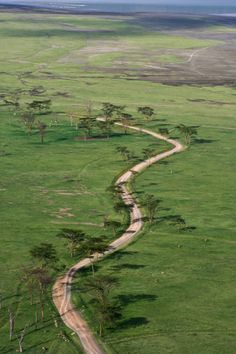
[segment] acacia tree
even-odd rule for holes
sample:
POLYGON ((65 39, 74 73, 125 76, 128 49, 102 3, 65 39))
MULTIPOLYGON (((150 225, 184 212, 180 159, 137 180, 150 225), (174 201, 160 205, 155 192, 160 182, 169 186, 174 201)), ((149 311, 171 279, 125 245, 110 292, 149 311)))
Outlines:
POLYGON ((41 319, 44 320, 44 313, 46 297, 48 287, 50 286, 52 282, 52 278, 50 274, 49 273, 48 269, 44 268, 37 267, 32 269, 32 275, 35 279, 36 285, 37 283, 37 288, 39 297, 39 301, 41 309, 41 319))
POLYGON ((187 126, 183 124, 179 124, 181 125, 176 126, 176 128, 184 138, 186 145, 190 145, 192 138, 196 136, 198 132, 197 131, 197 127, 193 126, 187 126))
POLYGON ((31 136, 35 121, 35 116, 32 110, 26 110, 22 112, 21 113, 21 120, 27 129, 28 130, 28 134, 31 136))
POLYGON ((102 103, 102 110, 101 108, 103 116, 105 119, 106 120, 110 120, 115 112, 117 108, 118 107, 110 103, 104 102, 106 103, 102 103))
POLYGON ((42 145, 44 143, 44 139, 46 132, 47 125, 43 122, 42 121, 38 121, 38 129, 41 140, 42 145))
POLYGON ((133 116, 131 114, 127 113, 122 113, 122 115, 121 115, 119 120, 123 126, 125 134, 127 134, 127 130, 128 130, 127 126, 132 124, 133 116))
POLYGON ((106 219, 105 221, 104 219, 104 228, 109 230, 110 229, 112 230, 113 234, 113 236, 116 236, 117 232, 117 230, 121 227, 121 223, 119 221, 106 219))
POLYGON ((36 246, 35 246, 30 250, 30 254, 32 258, 39 262, 41 270, 43 268, 47 268, 50 266, 54 266, 58 259, 56 251, 53 245, 48 243, 41 243, 40 245, 36 246))
POLYGON ((170 132, 168 128, 159 128, 158 130, 160 134, 165 136, 169 136, 170 132))
POLYGON ((86 240, 87 236, 86 235, 83 231, 64 228, 60 232, 57 236, 61 238, 63 238, 67 240, 67 246, 69 250, 71 257, 74 257, 77 249, 80 243, 86 240))
POLYGON ((142 205, 145 207, 147 215, 148 218, 150 223, 153 223, 155 218, 156 213, 158 209, 159 205, 161 201, 154 196, 155 195, 150 194, 146 194, 142 202, 142 205))
POLYGON ((151 119, 154 114, 154 109, 148 106, 141 106, 137 108, 138 113, 140 113, 147 119, 151 119))
POLYGON ((79 123, 79 127, 85 130, 86 133, 85 138, 90 137, 91 137, 92 133, 92 129, 96 126, 97 122, 95 116, 93 116, 92 109, 92 102, 90 101, 88 101, 85 106, 84 111, 84 112, 80 118, 79 123))
POLYGON ((101 131, 103 135, 105 135, 108 140, 110 136, 112 131, 112 126, 113 128, 114 122, 110 119, 105 119, 104 121, 102 120, 97 122, 98 127, 101 131))
POLYGON ((126 204, 122 201, 119 201, 113 205, 115 206, 113 207, 116 212, 120 214, 123 214, 124 221, 126 217, 129 212, 129 210, 130 206, 126 204))
POLYGON ((146 148, 144 149, 143 150, 143 154, 145 159, 149 159, 154 155, 155 151, 154 149, 150 148, 146 148))
POLYGON ((79 127, 85 130, 85 139, 87 139, 87 137, 91 137, 92 133, 92 130, 95 125, 96 121, 96 118, 91 116, 86 116, 80 119, 79 127))
POLYGON ((30 299, 30 304, 33 305, 34 299, 34 294, 36 287, 36 280, 34 275, 32 272, 32 267, 24 267, 22 270, 22 275, 21 279, 24 284, 25 284, 28 290, 30 299))
POLYGON ((95 273, 94 270, 93 262, 97 260, 100 254, 103 254, 109 250, 110 250, 110 247, 105 240, 103 236, 99 236, 101 237, 95 237, 86 239, 85 241, 81 243, 78 249, 79 252, 81 256, 90 258, 91 260, 91 264, 93 275, 93 277, 95 273))
POLYGON ((87 289, 92 295, 97 311, 97 317, 99 325, 99 335, 102 336, 103 332, 106 327, 114 327, 116 319, 121 318, 120 306, 111 301, 110 294, 112 289, 116 287, 118 283, 117 279, 113 277, 104 275, 102 276, 97 276, 92 279, 88 280, 85 285, 87 289))
POLYGON ((118 146, 116 149, 117 152, 121 154, 122 158, 126 161, 129 161, 131 154, 131 153, 127 147, 123 146, 118 146))

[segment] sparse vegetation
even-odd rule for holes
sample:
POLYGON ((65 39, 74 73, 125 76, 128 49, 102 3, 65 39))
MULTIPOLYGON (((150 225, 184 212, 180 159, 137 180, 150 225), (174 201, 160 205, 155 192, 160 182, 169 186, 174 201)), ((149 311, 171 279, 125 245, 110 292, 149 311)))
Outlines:
MULTIPOLYGON (((24 352, 70 354, 80 352, 78 341, 60 320, 51 302, 51 290, 55 278, 84 256, 91 257, 93 253, 106 252, 108 245, 128 221, 127 207, 119 198, 119 188, 114 188, 115 179, 132 164, 170 147, 161 141, 156 145, 152 137, 115 126, 115 121, 144 127, 170 137, 181 139, 192 147, 179 156, 174 156, 148 169, 132 182, 135 197, 142 204, 150 222, 146 223, 142 236, 133 245, 93 266, 94 278, 90 270, 79 273, 72 295, 74 303, 112 351, 123 353, 164 353, 170 351, 176 354, 205 353, 230 354, 235 347, 233 305, 234 251, 233 247, 235 226, 233 197, 235 184, 234 178, 235 88, 221 85, 232 82, 232 78, 226 68, 233 68, 233 58, 227 66, 222 62, 219 77, 214 72, 215 64, 208 68, 202 64, 200 68, 206 75, 200 75, 185 63, 197 48, 209 48, 210 54, 205 56, 215 61, 222 42, 210 39, 205 24, 199 40, 196 31, 176 35, 172 28, 167 35, 153 29, 157 24, 156 19, 145 18, 151 25, 143 28, 143 20, 122 18, 40 14, 0 13, 1 61, 4 65, 0 73, 0 106, 1 212, 0 353, 24 352), (163 62, 163 55, 168 55, 168 66, 165 71, 154 68, 163 62), (87 291, 77 292, 82 284, 87 284, 87 291), (107 277, 117 278, 114 287, 107 277), (181 58, 181 74, 176 75, 181 58), (107 291, 105 302, 101 293, 107 291), (113 53, 114 42, 118 51, 113 53), (112 185, 112 193, 106 189, 112 185)), ((200 63, 205 63, 203 51, 200 63)), ((170 26, 177 25, 173 19, 170 26)))

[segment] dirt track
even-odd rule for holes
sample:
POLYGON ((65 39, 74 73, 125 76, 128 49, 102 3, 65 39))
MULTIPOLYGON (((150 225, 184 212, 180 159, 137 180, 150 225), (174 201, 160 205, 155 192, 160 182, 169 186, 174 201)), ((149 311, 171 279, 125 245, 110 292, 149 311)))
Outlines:
MULTIPOLYGON (((120 187, 121 192, 121 196, 125 204, 130 206, 130 225, 124 234, 116 240, 110 244, 110 250, 104 254, 94 255, 93 259, 89 258, 83 259, 75 265, 62 277, 58 278, 53 288, 53 301, 62 319, 66 325, 68 327, 79 336, 81 344, 85 353, 90 354, 104 354, 105 352, 100 345, 80 313, 74 307, 71 300, 71 287, 75 273, 79 270, 90 265, 92 261, 96 261, 114 252, 132 242, 139 232, 141 231, 143 224, 141 211, 133 197, 126 187, 126 183, 137 174, 158 161, 184 150, 184 146, 177 141, 165 137, 161 135, 148 130, 130 126, 126 126, 127 128, 148 134, 158 139, 163 140, 174 146, 171 150, 159 154, 134 166, 126 172, 117 180, 116 185, 120 187)), ((124 126, 120 122, 115 125, 124 126)))

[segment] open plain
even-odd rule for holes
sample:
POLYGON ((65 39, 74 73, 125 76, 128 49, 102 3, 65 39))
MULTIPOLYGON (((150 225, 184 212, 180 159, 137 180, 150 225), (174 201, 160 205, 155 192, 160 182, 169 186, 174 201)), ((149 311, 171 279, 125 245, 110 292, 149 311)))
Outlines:
POLYGON ((59 261, 52 277, 61 276, 81 258, 69 256, 64 241, 56 236, 62 228, 80 229, 92 238, 103 235, 110 244, 123 233, 129 223, 129 213, 114 211, 115 200, 109 189, 122 174, 136 163, 143 161, 145 148, 156 155, 170 149, 170 145, 138 131, 124 132, 123 127, 113 126, 111 136, 100 138, 96 127, 90 139, 85 139, 84 128, 78 128, 72 118, 83 114, 87 103, 92 101, 93 115, 100 117, 103 102, 126 106, 126 111, 134 117, 133 125, 148 129, 158 133, 160 128, 169 130, 170 137, 186 143, 175 127, 182 124, 198 127, 198 133, 184 152, 157 163, 136 176, 129 185, 137 202, 141 205, 145 194, 152 194, 161 201, 153 223, 144 218, 144 228, 134 243, 98 263, 94 271, 97 276, 115 276, 119 284, 111 290, 112 300, 119 304, 121 315, 114 327, 105 329, 101 339, 99 333, 98 311, 85 284, 92 276, 91 270, 78 272, 72 290, 73 304, 80 311, 106 353, 139 354, 195 354, 233 354, 236 346, 234 306, 235 300, 235 232, 236 224, 234 214, 235 183, 236 79, 236 19, 217 16, 162 14, 100 14, 94 15, 13 11, 8 9, 0 12, 0 160, 1 166, 0 189, 1 268, 0 291, 0 354, 10 354, 19 350, 19 337, 25 328, 24 352, 29 354, 54 353, 59 354, 83 352, 78 337, 62 323, 53 304, 50 284, 46 293, 44 320, 38 320, 38 303, 31 305, 28 289, 23 278, 23 268, 32 264, 29 251, 43 241, 54 245, 59 261), (12 101, 24 106, 32 100, 52 100, 51 112, 38 117, 48 126, 42 144, 36 122, 30 135, 12 101), (151 106, 156 112, 150 121, 137 112, 138 106, 151 106), (132 161, 125 161, 116 149, 125 145, 133 154, 132 161), (106 219, 114 220, 121 224, 116 233, 103 226, 106 219), (14 336, 9 340, 9 314, 14 316, 14 336))

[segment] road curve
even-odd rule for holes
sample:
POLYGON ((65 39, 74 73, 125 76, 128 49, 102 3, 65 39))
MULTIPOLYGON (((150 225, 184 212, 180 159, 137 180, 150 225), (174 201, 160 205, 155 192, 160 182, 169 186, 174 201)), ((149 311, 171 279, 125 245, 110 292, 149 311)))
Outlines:
POLYGON ((116 123, 116 125, 120 126, 150 135, 158 139, 165 141, 174 146, 171 150, 159 154, 136 165, 123 174, 116 182, 116 185, 120 188, 121 196, 125 204, 130 206, 130 225, 123 235, 110 244, 110 249, 104 254, 94 255, 94 258, 85 258, 69 269, 65 275, 57 279, 57 280, 53 288, 53 301, 64 323, 74 332, 78 335, 83 349, 86 354, 104 354, 105 352, 100 345, 86 322, 80 313, 74 307, 71 300, 71 287, 75 273, 79 270, 90 265, 92 261, 96 261, 118 250, 133 241, 142 228, 143 224, 141 211, 138 206, 131 193, 126 187, 126 183, 132 179, 135 175, 158 161, 184 150, 184 146, 177 141, 156 133, 149 130, 132 126, 124 125, 120 123, 116 123))

